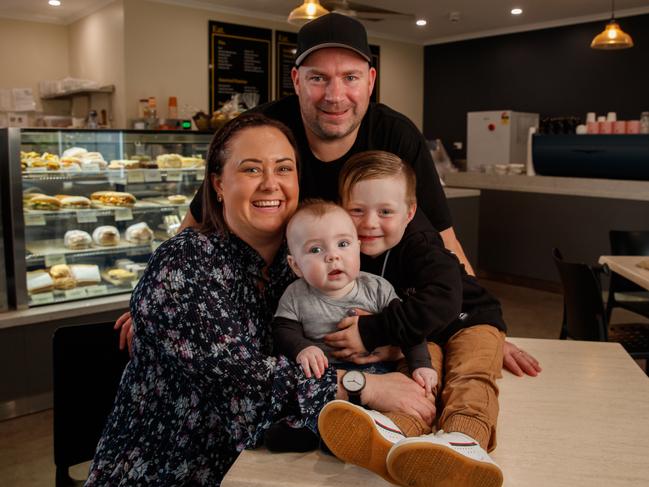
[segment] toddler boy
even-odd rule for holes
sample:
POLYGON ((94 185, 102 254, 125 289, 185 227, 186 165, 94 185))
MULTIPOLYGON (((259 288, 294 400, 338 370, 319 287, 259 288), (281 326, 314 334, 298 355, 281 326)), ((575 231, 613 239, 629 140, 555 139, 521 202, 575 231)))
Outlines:
POLYGON ((361 268, 385 277, 404 300, 399 307, 403 318, 397 327, 385 325, 392 320, 389 307, 377 315, 346 318, 348 327, 324 339, 342 345, 343 354, 365 353, 385 344, 408 344, 424 336, 439 345, 429 344, 433 365, 440 375, 442 414, 438 418, 439 431, 435 434, 403 439, 388 449, 374 447, 385 441, 365 410, 339 401, 328 403, 322 410, 319 421, 320 432, 327 446, 341 459, 370 469, 379 463, 375 457, 369 464, 358 451, 380 452, 385 458, 387 469, 393 480, 402 485, 423 487, 450 485, 499 487, 502 483, 502 473, 486 452, 494 449, 498 407, 496 378, 500 377, 505 326, 498 301, 486 292, 473 277, 468 275, 456 258, 455 265, 462 279, 462 310, 449 325, 443 326, 431 318, 444 300, 438 287, 431 285, 436 267, 446 252, 439 234, 422 213, 416 210, 415 177, 412 168, 395 155, 380 150, 356 154, 345 163, 340 175, 340 194, 343 207, 349 212, 357 228, 363 254, 361 268), (361 432, 358 427, 346 436, 341 432, 350 430, 349 424, 365 425, 370 431, 361 432), (368 445, 359 446, 358 437, 366 438, 368 445), (357 417, 350 421, 350 410, 357 417))

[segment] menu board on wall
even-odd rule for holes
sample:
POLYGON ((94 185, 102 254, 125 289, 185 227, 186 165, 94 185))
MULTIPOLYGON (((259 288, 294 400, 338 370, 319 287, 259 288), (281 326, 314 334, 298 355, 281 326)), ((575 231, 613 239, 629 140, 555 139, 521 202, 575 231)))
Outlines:
POLYGON ((275 42, 276 76, 275 91, 276 99, 280 99, 295 93, 294 92, 291 75, 291 71, 294 64, 295 56, 297 48, 297 33, 281 31, 275 31, 275 42))
POLYGON ((212 112, 218 109, 236 93, 253 93, 258 95, 258 104, 264 103, 270 100, 271 88, 271 54, 272 30, 214 21, 209 21, 209 96, 210 108, 212 112))
POLYGON ((377 73, 373 92, 371 96, 371 102, 380 102, 380 75, 380 46, 374 45, 370 45, 371 58, 372 62, 371 61, 372 66, 376 69, 377 73))

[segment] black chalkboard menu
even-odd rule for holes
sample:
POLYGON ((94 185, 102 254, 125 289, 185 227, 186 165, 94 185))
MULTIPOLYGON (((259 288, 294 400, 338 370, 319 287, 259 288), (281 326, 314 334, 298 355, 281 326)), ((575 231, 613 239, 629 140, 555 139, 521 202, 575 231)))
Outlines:
POLYGON ((280 99, 295 93, 294 90, 291 75, 291 71, 294 65, 295 56, 297 47, 297 33, 275 30, 275 42, 276 76, 275 91, 276 99, 280 99))
POLYGON ((377 70, 377 74, 373 91, 370 100, 372 102, 380 102, 380 85, 379 81, 380 65, 380 46, 374 45, 370 45, 371 58, 372 62, 371 61, 372 66, 377 70))
POLYGON ((269 101, 271 93, 271 52, 272 30, 215 21, 209 21, 209 95, 210 107, 212 112, 219 108, 230 99, 234 93, 254 93, 259 95, 259 104, 269 101))

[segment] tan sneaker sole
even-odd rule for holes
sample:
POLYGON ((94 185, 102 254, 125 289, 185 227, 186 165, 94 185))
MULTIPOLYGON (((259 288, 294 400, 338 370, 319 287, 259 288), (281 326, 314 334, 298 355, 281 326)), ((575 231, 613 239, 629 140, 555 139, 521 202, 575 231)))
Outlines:
POLYGON ((501 487, 503 482, 503 476, 501 471, 496 465, 471 459, 442 445, 422 442, 420 443, 401 444, 390 456, 387 463, 388 472, 400 485, 408 487, 501 487))
POLYGON ((362 467, 375 473, 392 483, 396 483, 387 471, 386 464, 387 453, 394 444, 387 440, 377 431, 377 427, 383 427, 370 417, 357 409, 354 405, 341 401, 336 401, 323 409, 318 420, 318 427, 322 438, 327 446, 337 457, 345 462, 362 467))

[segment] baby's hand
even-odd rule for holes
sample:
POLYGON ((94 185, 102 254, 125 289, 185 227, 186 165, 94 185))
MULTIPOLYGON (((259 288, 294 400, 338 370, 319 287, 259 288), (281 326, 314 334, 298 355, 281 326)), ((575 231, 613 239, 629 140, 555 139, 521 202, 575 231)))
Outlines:
POLYGON ((308 346, 299 352, 296 358, 296 360, 301 366, 307 378, 311 378, 312 372, 318 380, 322 375, 328 366, 328 359, 322 350, 316 346, 308 346))
POLYGON ((415 381, 426 390, 426 395, 432 395, 432 390, 436 387, 438 380, 438 374, 434 369, 425 367, 421 367, 416 369, 412 372, 412 376, 415 381))

